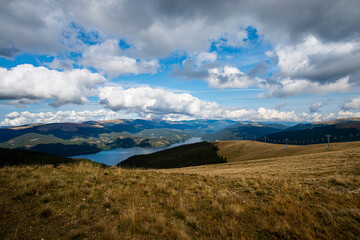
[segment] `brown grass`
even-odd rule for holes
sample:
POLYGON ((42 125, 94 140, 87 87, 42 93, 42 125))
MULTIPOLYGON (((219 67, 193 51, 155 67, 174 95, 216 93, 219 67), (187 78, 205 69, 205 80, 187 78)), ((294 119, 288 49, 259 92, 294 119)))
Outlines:
POLYGON ((223 164, 218 164, 212 165, 191 167, 178 169, 174 169, 158 170, 167 173, 176 173, 197 174, 213 176, 223 176, 228 178, 249 177, 253 178, 262 177, 277 179, 293 179, 312 180, 325 177, 326 176, 353 176, 355 177, 360 176, 360 143, 356 147, 345 150, 335 150, 327 152, 296 155, 292 156, 269 158, 249 160, 245 160, 223 164))
POLYGON ((294 156, 316 153, 324 153, 342 150, 346 150, 360 147, 360 142, 331 143, 331 147, 329 150, 327 144, 299 145, 288 145, 288 148, 286 150, 286 145, 278 144, 265 143, 261 142, 249 141, 222 141, 213 143, 219 148, 218 153, 223 156, 227 157, 228 162, 238 162, 246 160, 262 159, 279 157, 294 156))
POLYGON ((157 171, 145 170, 127 170, 114 167, 105 169, 85 163, 62 165, 56 168, 49 166, 7 167, 0 169, 0 239, 200 239, 356 239, 360 234, 360 148, 356 146, 352 149, 302 155, 242 161, 219 165, 157 171))

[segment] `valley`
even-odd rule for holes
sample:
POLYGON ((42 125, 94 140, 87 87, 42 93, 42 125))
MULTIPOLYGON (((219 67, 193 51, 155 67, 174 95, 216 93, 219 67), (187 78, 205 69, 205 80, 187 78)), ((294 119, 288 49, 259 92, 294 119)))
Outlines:
POLYGON ((338 143, 331 145, 331 151, 324 145, 288 146, 288 152, 280 157, 280 152, 285 150, 283 145, 268 144, 249 141, 233 141, 229 142, 217 142, 218 151, 229 159, 227 163, 181 168, 156 170, 128 169, 113 167, 103 167, 84 162, 63 163, 56 167, 47 164, 43 165, 6 166, 0 169, 0 239, 135 239, 157 239, 162 238, 183 239, 355 239, 360 233, 359 217, 360 213, 360 142, 338 143), (240 153, 244 153, 244 158, 233 157, 240 153), (275 156, 269 155, 273 149, 275 156), (250 155, 256 149, 256 154, 250 155))
POLYGON ((193 137, 200 136, 208 132, 212 132, 234 123, 234 121, 210 120, 198 120, 179 122, 175 122, 160 120, 145 120, 119 119, 111 121, 95 121, 75 123, 64 123, 38 124, 15 127, 4 128, 0 128, 0 147, 14 149, 26 149, 64 156, 68 156, 95 153, 105 150, 120 148, 143 147, 147 148, 158 147, 164 147, 187 140, 193 137))
MULTIPOLYGON (((257 140, 233 140, 197 143, 179 146, 150 154, 134 156, 115 166, 108 166, 85 159, 66 158, 45 153, 18 149, 0 149, 0 239, 157 239, 161 238, 182 239, 356 239, 360 234, 360 141, 349 141, 357 138, 358 120, 343 119, 331 123, 301 124, 286 128, 276 125, 266 125, 257 123, 207 122, 202 121, 178 123, 149 121, 130 121, 129 131, 123 131, 124 119, 112 128, 122 132, 111 132, 106 125, 100 127, 93 123, 24 126, 17 129, 1 129, 9 138, 2 144, 8 144, 13 141, 24 144, 43 141, 45 148, 57 143, 52 136, 70 142, 80 139, 86 140, 98 138, 101 144, 110 148, 118 146, 114 142, 130 148, 142 142, 149 143, 163 141, 181 141, 175 136, 190 137, 196 135, 218 137, 243 138, 244 134, 257 136, 257 140), (289 139, 287 146, 280 141, 266 142, 272 139, 311 133, 324 134, 330 127, 333 137, 345 130, 350 135, 342 142, 331 141, 329 149, 326 142, 315 144, 301 144, 289 139), (114 141, 109 146, 103 136, 113 136, 114 141), (30 132, 16 136, 18 130, 30 132), (217 130, 209 127, 212 123, 216 125, 217 130), (170 129, 169 124, 177 126, 170 129)), ((6 135, 2 135, 3 142, 6 135)))

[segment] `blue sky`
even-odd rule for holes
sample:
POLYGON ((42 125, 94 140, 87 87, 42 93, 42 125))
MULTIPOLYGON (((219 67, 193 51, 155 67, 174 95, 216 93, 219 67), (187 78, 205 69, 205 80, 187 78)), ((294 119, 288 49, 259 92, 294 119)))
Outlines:
POLYGON ((200 119, 230 119, 240 121, 310 122, 346 117, 360 117, 360 28, 358 24, 360 17, 356 10, 360 8, 358 1, 304 1, 300 2, 288 1, 229 1, 226 5, 221 1, 129 1, 37 1, 37 5, 24 0, 3 1, 0 13, 0 126, 12 126, 25 124, 69 121, 104 120, 119 118, 157 118, 173 120, 200 119))

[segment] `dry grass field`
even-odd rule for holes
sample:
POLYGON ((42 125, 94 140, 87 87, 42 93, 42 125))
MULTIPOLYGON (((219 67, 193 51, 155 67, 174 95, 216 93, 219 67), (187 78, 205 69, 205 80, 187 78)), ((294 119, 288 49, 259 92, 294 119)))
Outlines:
POLYGON ((357 239, 360 234, 360 142, 333 144, 329 152, 325 145, 301 146, 289 146, 288 151, 284 153, 284 146, 250 142, 239 141, 237 142, 218 142, 219 152, 228 158, 229 163, 167 170, 128 170, 112 167, 106 169, 85 163, 61 165, 55 168, 50 165, 38 166, 5 167, 0 169, 0 239, 206 239, 357 239))
POLYGON ((301 145, 288 145, 286 150, 286 145, 249 141, 221 141, 219 142, 215 142, 215 144, 219 149, 219 154, 227 157, 228 162, 237 162, 245 160, 249 160, 271 158, 280 157, 295 156, 307 154, 318 153, 326 153, 335 151, 351 149, 355 148, 360 147, 360 142, 331 143, 331 146, 329 150, 327 144, 301 145))
POLYGON ((215 143, 219 148, 218 153, 228 159, 228 163, 175 169, 160 170, 161 172, 172 173, 178 173, 197 174, 213 176, 221 176, 229 178, 252 178, 261 177, 287 179, 315 179, 326 176, 355 176, 360 176, 360 142, 337 143, 331 144, 331 149, 327 149, 327 144, 305 145, 307 146, 289 145, 287 149, 284 145, 272 144, 249 141, 225 141, 215 143))

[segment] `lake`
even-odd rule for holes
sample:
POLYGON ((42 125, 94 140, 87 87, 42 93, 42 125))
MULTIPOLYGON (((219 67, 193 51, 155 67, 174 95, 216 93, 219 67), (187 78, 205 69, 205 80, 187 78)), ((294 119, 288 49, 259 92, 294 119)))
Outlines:
POLYGON ((71 156, 71 158, 83 158, 108 165, 116 165, 120 162, 127 159, 128 158, 135 155, 146 154, 152 153, 163 150, 186 144, 196 143, 202 141, 200 137, 195 137, 190 139, 183 142, 174 144, 166 147, 161 147, 147 148, 141 147, 123 148, 119 148, 110 150, 106 150, 93 154, 79 155, 71 156))

